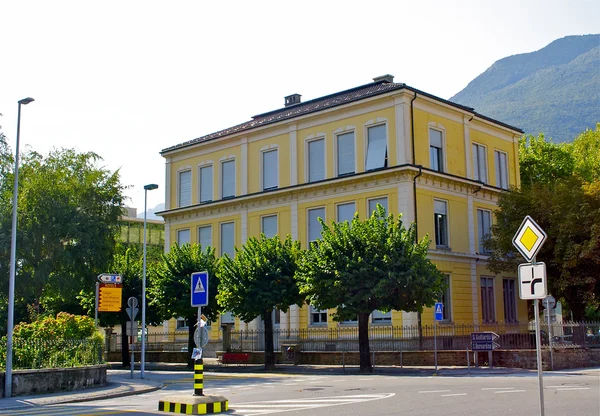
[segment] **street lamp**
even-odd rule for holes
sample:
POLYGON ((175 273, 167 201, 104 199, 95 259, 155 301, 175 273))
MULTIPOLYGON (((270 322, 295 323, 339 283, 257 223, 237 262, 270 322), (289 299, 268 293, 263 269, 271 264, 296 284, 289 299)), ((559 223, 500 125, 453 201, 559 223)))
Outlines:
POLYGON ((147 246, 147 240, 146 236, 147 230, 147 192, 150 190, 154 190, 158 188, 158 184, 149 184, 144 186, 144 230, 143 253, 143 269, 142 292, 142 336, 141 355, 140 378, 144 378, 145 364, 146 335, 146 268, 147 246))
POLYGON ((16 265, 16 241, 17 219, 18 184, 19 162, 19 149, 20 129, 21 105, 26 105, 34 101, 32 97, 28 97, 18 101, 18 116, 16 140, 14 181, 13 196, 11 243, 10 268, 8 308, 7 333, 6 368, 5 375, 5 397, 12 397, 12 364, 13 342, 14 312, 14 293, 16 265))

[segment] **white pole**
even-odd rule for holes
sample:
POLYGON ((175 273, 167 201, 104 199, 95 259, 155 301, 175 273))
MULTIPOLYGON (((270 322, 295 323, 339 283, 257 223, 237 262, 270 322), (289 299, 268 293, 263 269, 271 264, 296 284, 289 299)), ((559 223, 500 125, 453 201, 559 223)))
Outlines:
POLYGON ((541 346, 540 328, 539 309, 539 299, 535 299, 534 302, 535 328, 536 327, 537 360, 538 374, 539 395, 540 401, 540 415, 544 416, 545 413, 544 408, 543 381, 542 367, 541 346))
POLYGON ((147 190, 145 186, 144 193, 144 220, 143 225, 144 229, 143 236, 143 266, 142 289, 142 330, 141 353, 140 374, 140 378, 143 379, 144 377, 145 366, 146 336, 145 332, 146 330, 146 257, 147 243, 146 239, 147 227, 147 190))
POLYGON ((435 370, 436 374, 438 369, 437 360, 437 343, 436 328, 437 318, 436 320, 434 315, 434 354, 435 370))

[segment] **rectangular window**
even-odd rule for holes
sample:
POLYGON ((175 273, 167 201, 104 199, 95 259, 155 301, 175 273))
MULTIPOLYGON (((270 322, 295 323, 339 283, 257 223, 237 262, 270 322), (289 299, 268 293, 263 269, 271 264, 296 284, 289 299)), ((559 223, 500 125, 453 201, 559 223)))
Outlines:
POLYGON ((234 197, 236 189, 235 170, 235 160, 228 161, 222 162, 221 167, 221 198, 227 198, 234 197))
POLYGON ((188 324, 187 319, 179 317, 181 318, 177 318, 176 325, 176 329, 179 330, 187 329, 189 328, 188 324))
POLYGON ((276 189, 278 186, 278 171, 277 167, 278 161, 278 154, 277 149, 268 151, 262 153, 262 178, 263 190, 276 189))
POLYGON ((221 234, 220 239, 220 243, 221 255, 227 254, 232 258, 235 254, 235 242, 234 223, 232 222, 220 224, 220 230, 221 234))
POLYGON ((477 212, 478 227, 479 247, 479 253, 483 254, 487 254, 489 253, 485 248, 483 244, 486 237, 490 234, 491 228, 491 213, 490 211, 478 209, 477 212))
POLYGON ((313 324, 326 324, 327 322, 327 310, 319 310, 315 308, 311 305, 310 308, 310 323, 313 324))
POLYGON ((472 148, 473 158, 474 179, 482 182, 487 183, 487 164, 486 149, 484 146, 477 144, 473 144, 472 148))
POLYGON ((178 193, 179 207, 182 207, 191 205, 192 198, 191 197, 191 170, 179 172, 179 188, 178 193))
POLYGON ((308 141, 308 181, 313 182, 325 179, 325 140, 323 139, 308 141))
POLYGON ((337 136, 337 176, 341 176, 355 173, 355 145, 354 132, 342 134, 337 136))
POLYGON ((444 171, 443 166, 443 161, 442 132, 438 130, 433 129, 429 129, 430 153, 430 161, 431 169, 442 172, 444 171))
POLYGON ((200 202, 207 202, 213 200, 213 169, 212 165, 208 166, 204 166, 199 169, 199 175, 200 193, 199 191, 200 198, 200 202))
POLYGON ((372 312, 372 323, 390 323, 391 321, 391 311, 384 313, 378 310, 376 310, 372 312))
POLYGON ((263 216, 261 219, 261 232, 268 238, 278 235, 278 219, 277 215, 270 215, 268 216, 263 216))
POLYGON ((504 189, 508 189, 508 171, 507 154, 499 151, 495 151, 496 176, 496 183, 497 187, 504 189))
POLYGON ((451 322, 451 312, 452 304, 451 297, 450 276, 445 274, 444 278, 444 282, 445 288, 440 298, 440 302, 442 302, 443 306, 443 321, 451 322))
POLYGON ((339 204, 338 203, 337 207, 337 219, 336 217, 337 222, 341 222, 345 221, 352 222, 353 217, 356 212, 356 207, 354 202, 349 203, 339 204))
POLYGON ((449 246, 448 239, 448 230, 447 207, 447 202, 438 200, 434 200, 434 215, 435 237, 436 247, 442 247, 446 248, 449 246))
POLYGON ((495 322, 495 310, 494 287, 494 277, 481 277, 481 293, 482 315, 482 322, 495 322))
POLYGON ((503 292, 504 310, 505 322, 510 323, 516 323, 517 321, 516 300, 515 279, 503 279, 503 292))
POLYGON ((366 171, 380 168, 387 167, 387 154, 386 131, 386 124, 367 128, 367 146, 366 171))
POLYGON ((212 246, 212 226, 208 225, 209 226, 204 226, 198 227, 198 241, 201 246, 203 250, 207 247, 212 246))
POLYGON ((180 246, 191 243, 190 242, 190 229, 186 229, 182 230, 178 230, 177 233, 177 244, 180 246))
POLYGON ((308 210, 308 240, 309 242, 317 240, 321 238, 321 233, 322 227, 318 220, 319 217, 325 220, 325 208, 317 208, 308 210))
POLYGON ((387 214, 388 210, 388 201, 387 197, 379 197, 381 198, 376 198, 368 200, 368 208, 369 216, 371 216, 376 209, 376 208, 378 204, 382 206, 385 210, 387 214))

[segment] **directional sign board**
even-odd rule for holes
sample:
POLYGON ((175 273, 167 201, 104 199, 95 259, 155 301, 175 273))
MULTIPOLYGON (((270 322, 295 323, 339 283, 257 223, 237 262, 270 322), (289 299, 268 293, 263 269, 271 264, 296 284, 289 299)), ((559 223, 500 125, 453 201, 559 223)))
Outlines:
POLYGON ((434 308, 434 313, 435 321, 442 321, 443 319, 443 303, 439 302, 436 302, 434 308))
POLYGON ((205 272, 196 272, 191 274, 191 306, 195 307, 206 306, 208 303, 208 272, 204 271, 205 272))
POLYGON ((514 245, 528 262, 531 262, 536 255, 547 238, 546 234, 542 229, 530 216, 526 216, 514 237, 512 241, 514 245))
POLYGON ((100 283, 98 287, 99 292, 98 297, 98 312, 121 312, 122 287, 120 284, 100 283))
POLYGON ((122 276, 117 274, 114 274, 104 273, 97 276, 97 277, 100 282, 107 283, 122 283, 122 276))
POLYGON ((482 332, 478 333, 471 333, 471 351, 491 351, 495 349, 501 345, 495 342, 494 341, 500 337, 492 332, 482 332))
POLYGON ((519 295, 521 299, 544 299, 547 295, 547 290, 546 267, 544 262, 534 264, 530 263, 520 264, 518 268, 519 284, 519 295))

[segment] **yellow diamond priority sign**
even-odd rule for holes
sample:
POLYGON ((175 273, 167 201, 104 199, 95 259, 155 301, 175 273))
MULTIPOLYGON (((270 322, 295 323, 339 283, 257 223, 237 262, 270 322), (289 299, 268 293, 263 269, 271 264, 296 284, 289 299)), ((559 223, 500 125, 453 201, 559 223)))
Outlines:
POLYGON ((512 243, 529 263, 534 258, 547 238, 546 234, 542 229, 530 216, 526 216, 514 237, 512 243))

